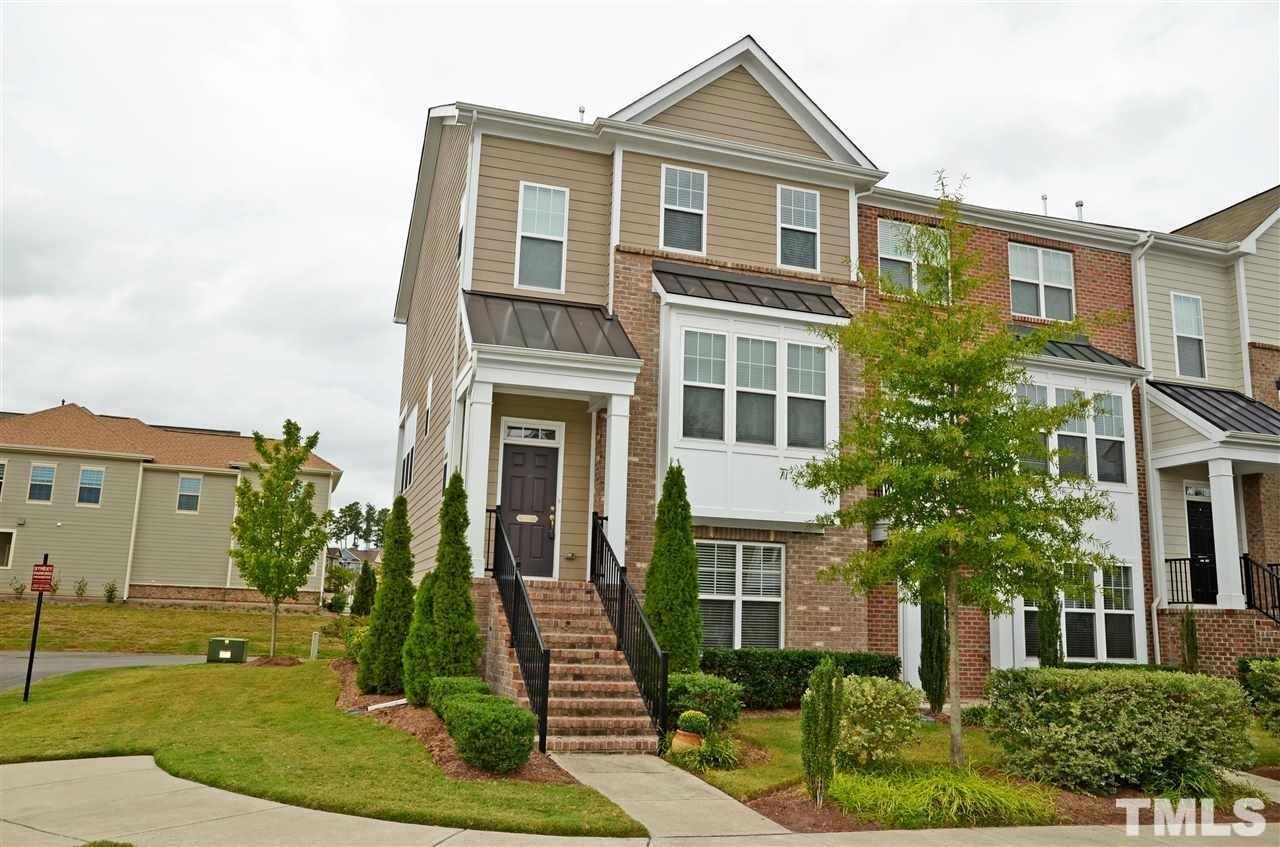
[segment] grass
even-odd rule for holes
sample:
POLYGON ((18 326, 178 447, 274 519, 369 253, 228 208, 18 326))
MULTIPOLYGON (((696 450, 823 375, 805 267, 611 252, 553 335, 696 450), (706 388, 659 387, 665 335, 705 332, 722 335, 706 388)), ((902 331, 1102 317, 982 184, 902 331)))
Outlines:
POLYGON ((1255 721, 1248 731, 1250 739, 1254 745, 1257 755, 1256 766, 1280 766, 1280 737, 1269 733, 1263 729, 1259 721, 1255 721))
MULTIPOLYGON (((205 654, 209 637, 220 636, 247 638, 252 655, 264 655, 268 652, 271 622, 270 611, 164 607, 98 603, 84 604, 49 602, 43 607, 38 647, 43 650, 194 654, 205 654)), ((276 654, 302 657, 309 656, 311 633, 322 629, 333 617, 322 613, 280 612, 276 654)), ((29 646, 34 606, 27 602, 0 601, 0 650, 26 650, 29 646)), ((340 657, 345 649, 340 639, 321 635, 320 657, 340 657)))
POLYGON ((335 708, 339 681, 324 661, 291 667, 257 667, 241 665, 202 665, 83 672, 44 680, 33 687, 30 705, 22 704, 20 690, 0 694, 0 763, 84 757, 153 754, 158 765, 168 773, 215 787, 303 807, 399 821, 454 827, 565 835, 644 836, 644 828, 595 791, 584 786, 533 784, 501 779, 470 781, 446 779, 421 742, 408 734, 365 717, 345 715, 335 708))
POLYGON ((1040 786, 1020 785, 1005 779, 940 765, 926 765, 836 774, 830 789, 831 799, 847 814, 893 829, 993 826, 1028 826, 1050 824, 1056 819, 1053 792, 1040 786))

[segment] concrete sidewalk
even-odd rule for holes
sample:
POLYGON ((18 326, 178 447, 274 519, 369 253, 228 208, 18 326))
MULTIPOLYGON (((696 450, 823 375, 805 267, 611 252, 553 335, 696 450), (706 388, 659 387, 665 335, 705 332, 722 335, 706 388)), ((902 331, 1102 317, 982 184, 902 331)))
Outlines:
MULTIPOLYGON (((1153 836, 1147 827, 1141 835, 1127 838, 1122 827, 1054 827, 807 834, 728 834, 694 837, 658 836, 646 839, 570 838, 503 833, 397 823, 293 807, 216 789, 171 776, 161 771, 150 757, 115 757, 0 766, 0 843, 6 847, 64 847, 98 839, 111 839, 143 847, 433 847, 447 843, 447 847, 695 847, 950 847, 1037 847, 1169 844, 1170 838, 1153 836)), ((1176 843, 1196 846, 1273 843, 1270 831, 1260 838, 1180 836, 1176 843)), ((721 811, 711 805, 701 805, 705 819, 715 824, 721 811)), ((597 772, 609 773, 612 768, 603 764, 597 772)))
MULTIPOLYGON (((51 651, 37 649, 32 678, 33 682, 46 677, 85 670, 128 667, 203 663, 207 657, 196 655, 186 655, 131 653, 51 651)), ((0 691, 24 685, 29 651, 19 651, 0 651, 0 691)))

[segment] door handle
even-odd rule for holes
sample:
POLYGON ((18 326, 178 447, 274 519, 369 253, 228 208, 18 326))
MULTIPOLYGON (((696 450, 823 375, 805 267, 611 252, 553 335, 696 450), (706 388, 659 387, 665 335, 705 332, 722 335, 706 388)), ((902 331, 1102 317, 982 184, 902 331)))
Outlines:
POLYGON ((555 505, 550 505, 548 512, 548 536, 553 538, 556 522, 556 509, 555 505))

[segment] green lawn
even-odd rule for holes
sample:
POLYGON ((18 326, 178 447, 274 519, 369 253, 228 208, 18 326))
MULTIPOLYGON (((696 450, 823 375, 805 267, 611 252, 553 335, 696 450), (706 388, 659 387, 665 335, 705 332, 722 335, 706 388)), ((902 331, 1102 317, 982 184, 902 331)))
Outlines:
POLYGON ((152 753, 160 767, 172 774, 216 787, 299 806, 414 823, 518 832, 620 836, 645 835, 644 828, 592 789, 578 785, 538 785, 508 780, 461 781, 445 778, 418 739, 366 717, 344 715, 335 706, 339 681, 324 661, 289 667, 210 665, 92 671, 47 679, 33 686, 30 704, 23 706, 19 689, 0 695, 0 762, 152 753))
MULTIPOLYGON (((42 612, 39 647, 48 650, 205 654, 209 637, 222 636, 248 638, 251 655, 266 655, 269 646, 271 621, 270 611, 163 607, 97 603, 85 604, 46 602, 42 612)), ((304 657, 309 655, 311 632, 320 631, 333 618, 332 614, 280 612, 277 654, 304 657)), ((26 602, 0 601, 0 650, 26 650, 29 646, 34 605, 26 602)), ((320 645, 321 657, 340 657, 344 651, 342 640, 322 635, 320 645)))
POLYGON ((1255 722, 1249 731, 1250 738, 1254 745, 1257 753, 1257 766, 1280 766, 1280 738, 1263 730, 1259 722, 1255 722))

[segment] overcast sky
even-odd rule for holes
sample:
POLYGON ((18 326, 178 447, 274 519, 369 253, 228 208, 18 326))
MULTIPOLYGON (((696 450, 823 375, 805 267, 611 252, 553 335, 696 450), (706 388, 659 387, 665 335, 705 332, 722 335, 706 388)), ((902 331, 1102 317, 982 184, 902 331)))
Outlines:
POLYGON ((750 31, 900 189, 930 191, 935 169, 967 174, 971 202, 1037 212, 1044 191, 1052 213, 1069 217, 1078 198, 1093 221, 1171 229, 1280 182, 1280 3, 1096 5, 711 4, 667 4, 461 4, 454 6, 261 6, 2 4, 2 276, 0 292, 0 409, 34 411, 66 400, 151 422, 277 432, 286 415, 321 433, 319 453, 345 470, 335 501, 389 502, 404 330, 390 320, 428 106, 460 100, 568 118, 607 115, 750 31))

